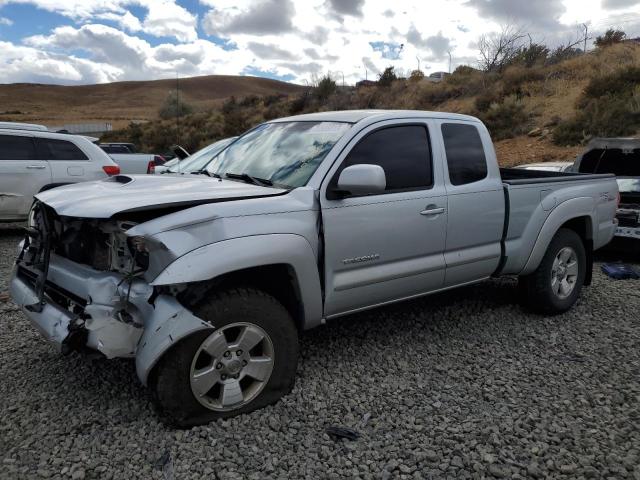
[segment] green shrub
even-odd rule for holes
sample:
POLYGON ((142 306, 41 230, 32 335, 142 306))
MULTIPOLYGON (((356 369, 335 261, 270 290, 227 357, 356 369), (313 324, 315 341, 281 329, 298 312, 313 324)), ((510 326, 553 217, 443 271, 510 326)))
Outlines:
POLYGON ((425 76, 425 75, 421 70, 417 69, 412 71, 410 75, 409 80, 413 82, 417 82, 423 80, 425 76))
POLYGON ((610 74, 595 78, 591 80, 585 89, 583 99, 581 103, 584 104, 590 99, 598 98, 606 95, 629 96, 640 83, 640 67, 633 66, 618 70, 610 74))
POLYGON ((629 67, 591 80, 577 103, 577 112, 574 117, 559 123, 553 134, 554 143, 561 145, 569 145, 582 143, 595 136, 618 136, 634 134, 640 126, 640 67, 629 67))
POLYGON ((184 101, 175 90, 169 93, 159 111, 160 118, 164 119, 175 118, 190 114, 193 112, 193 107, 184 101))
POLYGON ((234 110, 224 114, 224 120, 223 133, 224 137, 228 137, 235 136, 239 135, 247 130, 251 126, 248 121, 247 115, 242 111, 238 110, 234 110))
POLYGON ((579 56, 584 53, 581 49, 573 47, 567 46, 559 46, 550 53, 545 64, 550 65, 555 65, 562 62, 579 56))
POLYGON ((612 29, 608 29, 605 34, 597 37, 594 43, 596 47, 600 48, 612 45, 623 42, 626 38, 626 34, 624 31, 612 29))
POLYGON ((521 47, 511 63, 514 64, 520 64, 528 68, 530 68, 536 65, 543 65, 546 61, 550 51, 548 47, 541 44, 532 43, 526 47, 521 47))
POLYGON ((337 88, 336 82, 326 75, 319 81, 317 86, 315 89, 315 94, 318 99, 322 101, 326 101, 330 96, 336 92, 337 88))
POLYGON ((254 107, 258 105, 261 101, 260 97, 256 95, 248 95, 241 100, 238 105, 241 107, 254 107))
POLYGON ((480 73, 480 70, 477 69, 467 65, 459 65, 454 71, 451 76, 452 77, 447 77, 449 78, 456 77, 474 75, 472 74, 480 73))
POLYGON ((239 106, 235 96, 231 96, 228 100, 224 101, 224 102, 221 109, 224 114, 227 114, 237 109, 239 106))
POLYGON ((544 79, 544 73, 541 69, 527 68, 523 66, 514 66, 507 69, 502 76, 503 84, 503 95, 508 96, 514 94, 520 96, 524 96, 523 85, 529 82, 537 82, 544 79))
POLYGON ((297 97, 290 103, 289 108, 289 114, 296 114, 300 113, 305 110, 310 103, 311 99, 310 92, 306 91, 297 97))
POLYGON ((525 133, 528 129, 530 121, 530 117, 525 110, 521 101, 514 96, 511 96, 504 99, 503 103, 492 103, 486 112, 481 113, 480 117, 487 127, 491 134, 494 140, 500 140, 517 136, 525 133))
POLYGON ((600 136, 607 137, 623 136, 634 134, 640 127, 640 90, 637 95, 630 97, 622 97, 609 94, 596 99, 589 100, 576 116, 568 120, 559 123, 553 133, 554 144, 562 145, 572 145, 584 143, 591 138, 600 136))
POLYGON ((497 103, 501 103, 503 99, 501 92, 494 90, 489 90, 477 96, 474 103, 476 109, 480 112, 484 112, 488 111, 491 105, 497 103))
POLYGON ((397 80, 398 78, 396 74, 393 66, 389 66, 379 75, 378 82, 378 86, 387 88, 391 86, 393 82, 397 80))
POLYGON ((450 99, 459 97, 465 94, 465 87, 460 85, 451 85, 444 81, 430 85, 424 92, 421 99, 421 104, 427 107, 433 107, 441 104, 450 99))

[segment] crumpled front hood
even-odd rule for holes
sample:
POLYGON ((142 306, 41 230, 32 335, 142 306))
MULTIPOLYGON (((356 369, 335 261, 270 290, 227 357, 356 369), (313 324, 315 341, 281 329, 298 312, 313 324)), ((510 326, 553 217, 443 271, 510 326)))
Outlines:
POLYGON ((199 175, 182 176, 178 177, 163 175, 121 175, 100 181, 78 183, 49 190, 38 194, 36 198, 53 208, 61 216, 92 218, 109 218, 117 213, 141 211, 175 207, 188 208, 199 204, 278 195, 287 192, 282 189, 257 186, 236 181, 217 179, 199 175))

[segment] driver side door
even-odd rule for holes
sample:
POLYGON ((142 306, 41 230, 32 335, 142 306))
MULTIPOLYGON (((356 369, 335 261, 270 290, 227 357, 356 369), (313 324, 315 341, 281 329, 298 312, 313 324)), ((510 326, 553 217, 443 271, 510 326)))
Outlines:
POLYGON ((321 192, 321 202, 325 251, 325 316, 330 317, 422 294, 443 287, 445 271, 444 253, 447 216, 447 202, 441 168, 434 168, 428 120, 385 122, 368 128, 355 137, 328 175, 328 184, 321 192), (340 172, 349 165, 372 164, 381 166, 386 173, 386 190, 377 194, 341 196, 335 193, 340 172))

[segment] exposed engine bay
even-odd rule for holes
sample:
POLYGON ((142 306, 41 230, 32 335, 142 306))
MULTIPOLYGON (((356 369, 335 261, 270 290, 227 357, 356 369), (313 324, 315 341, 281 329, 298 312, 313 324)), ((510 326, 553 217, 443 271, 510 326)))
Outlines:
POLYGON ((36 233, 35 237, 46 229, 47 235, 51 242, 51 252, 78 263, 91 266, 97 270, 118 272, 130 275, 146 270, 148 266, 148 253, 145 249, 141 239, 126 237, 125 232, 137 224, 132 222, 112 220, 83 219, 64 217, 60 217, 45 206, 38 204, 34 208, 29 220, 29 234, 36 233))
POLYGON ((135 223, 116 220, 82 219, 58 216, 51 208, 41 203, 36 203, 29 216, 29 224, 16 265, 17 273, 12 292, 34 323, 49 340, 58 345, 63 353, 87 349, 102 352, 107 358, 140 356, 140 341, 147 327, 152 324, 161 325, 169 319, 188 320, 179 328, 194 329, 203 328, 202 321, 196 318, 176 300, 175 295, 186 286, 154 288, 142 277, 148 266, 149 256, 143 237, 130 237, 125 234, 135 223), (55 322, 44 320, 56 318, 55 322))

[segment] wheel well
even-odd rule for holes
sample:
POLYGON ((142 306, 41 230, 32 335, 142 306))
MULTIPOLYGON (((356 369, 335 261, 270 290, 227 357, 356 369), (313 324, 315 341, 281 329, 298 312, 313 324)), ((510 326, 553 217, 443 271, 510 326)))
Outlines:
POLYGON ((224 274, 207 281, 191 285, 180 300, 186 305, 192 306, 197 304, 205 298, 206 294, 213 289, 229 288, 243 286, 259 289, 272 296, 284 306, 295 321, 296 326, 301 332, 304 328, 304 314, 298 282, 295 272, 291 266, 286 264, 274 264, 248 268, 224 274))
POLYGON ((568 221, 563 224, 560 228, 565 228, 570 229, 576 232, 586 244, 588 240, 592 240, 592 230, 591 219, 587 216, 582 217, 577 217, 568 221))
POLYGON ((585 249, 587 264, 587 269, 584 282, 585 285, 590 285, 592 280, 593 260, 593 243, 591 218, 587 216, 583 216, 572 219, 564 223, 560 228, 566 228, 574 231, 582 239, 585 249))

